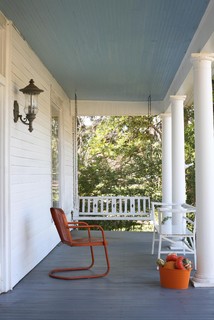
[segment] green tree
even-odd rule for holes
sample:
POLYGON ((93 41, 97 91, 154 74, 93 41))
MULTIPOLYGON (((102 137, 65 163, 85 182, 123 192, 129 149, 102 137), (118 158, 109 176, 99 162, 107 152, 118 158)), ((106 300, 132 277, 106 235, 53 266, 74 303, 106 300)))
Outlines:
MULTIPOLYGON (((87 118, 90 124, 86 124, 84 117, 78 118, 79 168, 79 194, 83 196, 127 195, 131 196, 140 195, 150 196, 152 200, 161 201, 162 197, 161 179, 162 155, 162 144, 161 137, 162 131, 161 122, 158 116, 138 116, 134 117, 128 116, 120 117, 95 117, 87 118)), ((186 181, 187 203, 195 205, 195 165, 194 124, 194 108, 191 106, 185 108, 184 112, 185 130, 185 160, 186 164, 193 164, 186 169, 186 181)), ((105 228, 112 229, 124 228, 127 230, 137 227, 135 222, 114 221, 105 223, 99 221, 105 228)))
POLYGON ((80 191, 82 195, 148 195, 155 198, 160 195, 161 157, 161 133, 160 122, 155 118, 148 122, 148 117, 103 117, 87 128, 82 124, 78 127, 81 128, 81 141, 84 141, 84 147, 82 144, 79 149, 79 172, 80 170, 79 181, 80 191))
MULTIPOLYGON (((147 195, 156 200, 161 199, 161 123, 158 117, 141 116, 137 117, 124 116, 122 117, 97 117, 91 120, 91 125, 86 125, 83 118, 78 118, 79 124, 78 123, 79 132, 78 136, 79 146, 79 194, 83 196, 88 195, 94 196, 103 195, 147 195)), ((115 225, 129 229, 137 223, 129 222, 113 222, 109 225, 115 225)))
POLYGON ((184 111, 185 136, 185 164, 190 165, 186 170, 186 193, 187 197, 186 202, 194 206, 196 205, 195 192, 195 144, 194 123, 194 106, 192 105, 190 106, 185 108, 184 111))

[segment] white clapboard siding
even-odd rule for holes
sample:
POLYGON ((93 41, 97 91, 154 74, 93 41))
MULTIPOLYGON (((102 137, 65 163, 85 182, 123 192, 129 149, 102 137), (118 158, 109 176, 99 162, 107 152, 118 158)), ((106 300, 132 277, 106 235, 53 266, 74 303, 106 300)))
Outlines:
POLYGON ((72 157, 72 118, 69 100, 65 93, 40 60, 16 30, 12 27, 11 48, 11 84, 10 101, 17 100, 20 106, 20 113, 24 115, 23 109, 24 103, 24 95, 18 90, 28 85, 30 78, 34 79, 36 85, 45 91, 39 95, 39 111, 36 118, 33 123, 34 131, 30 133, 27 126, 23 125, 20 120, 14 124, 13 117, 13 109, 11 104, 10 113, 10 164, 10 202, 12 239, 11 243, 12 287, 43 259, 53 248, 60 241, 50 215, 50 207, 52 203, 51 196, 51 91, 53 91, 57 101, 61 101, 61 117, 60 126, 62 142, 61 154, 62 162, 61 164, 63 177, 62 200, 62 207, 66 209, 71 208, 73 202, 72 197, 73 193, 72 172, 73 168, 72 157))

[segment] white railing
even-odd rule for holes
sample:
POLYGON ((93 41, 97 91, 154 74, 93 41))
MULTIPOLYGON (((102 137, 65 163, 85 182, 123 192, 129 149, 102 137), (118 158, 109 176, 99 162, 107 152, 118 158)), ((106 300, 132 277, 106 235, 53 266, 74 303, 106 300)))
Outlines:
POLYGON ((73 219, 76 220, 139 220, 141 221, 152 220, 151 214, 150 201, 150 197, 142 196, 112 196, 94 197, 79 197, 78 206, 73 213, 73 219))

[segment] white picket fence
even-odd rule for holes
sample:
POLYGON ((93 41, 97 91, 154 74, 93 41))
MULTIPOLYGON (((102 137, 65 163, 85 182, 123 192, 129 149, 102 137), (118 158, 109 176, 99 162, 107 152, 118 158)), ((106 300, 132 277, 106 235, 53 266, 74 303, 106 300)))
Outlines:
POLYGON ((78 201, 78 205, 75 209, 73 213, 73 219, 76 220, 134 220, 145 221, 152 220, 152 216, 150 204, 150 197, 144 196, 115 196, 91 197, 87 196, 85 197, 79 197, 78 201))

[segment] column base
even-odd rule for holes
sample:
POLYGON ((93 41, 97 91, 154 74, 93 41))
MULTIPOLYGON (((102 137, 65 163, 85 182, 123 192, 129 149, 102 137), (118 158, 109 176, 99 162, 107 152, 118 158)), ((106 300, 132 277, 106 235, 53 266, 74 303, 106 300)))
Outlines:
POLYGON ((197 277, 197 275, 193 277, 190 280, 190 281, 195 288, 206 287, 214 287, 214 278, 203 278, 197 277))

